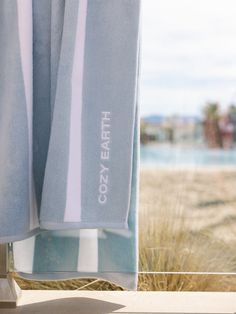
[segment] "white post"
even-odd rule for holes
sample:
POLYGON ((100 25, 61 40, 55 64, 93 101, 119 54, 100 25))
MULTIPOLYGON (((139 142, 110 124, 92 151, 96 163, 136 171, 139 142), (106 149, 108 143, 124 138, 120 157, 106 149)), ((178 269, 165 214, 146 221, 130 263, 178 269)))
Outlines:
POLYGON ((9 266, 8 259, 8 244, 0 244, 0 308, 15 308, 17 305, 17 300, 21 293, 21 290, 8 271, 8 264, 9 266))

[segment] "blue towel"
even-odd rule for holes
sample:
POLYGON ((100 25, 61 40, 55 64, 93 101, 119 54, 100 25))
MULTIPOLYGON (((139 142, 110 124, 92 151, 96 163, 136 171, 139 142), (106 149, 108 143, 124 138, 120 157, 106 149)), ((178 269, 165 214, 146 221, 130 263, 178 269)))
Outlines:
POLYGON ((13 246, 15 270, 25 277, 33 279, 60 279, 80 277, 94 277, 109 280, 130 289, 137 288, 137 221, 138 147, 138 110, 139 22, 140 0, 0 0, 0 191, 0 242, 15 242, 13 246))
MULTIPOLYGON (((63 29, 55 40, 57 48, 53 50, 57 56, 53 62, 53 73, 57 80, 53 77, 53 89, 52 120, 43 186, 42 198, 40 210, 40 226, 45 229, 54 230, 73 228, 128 228, 128 218, 131 186, 132 166, 132 149, 135 114, 136 87, 138 59, 139 13, 139 1, 135 0, 66 0, 63 19, 63 29), (56 54, 60 49, 60 57, 56 54)), ((48 1, 36 2, 35 11, 37 26, 41 31, 44 26, 45 37, 50 37, 50 22, 44 22, 44 12, 48 10, 48 1)), ((47 120, 49 110, 37 112, 36 119, 47 120)), ((35 136, 42 133, 41 123, 36 123, 35 136)), ((42 81, 37 93, 42 94, 46 81, 42 81)), ((42 100, 39 96, 33 105, 41 107, 42 100)), ((48 48, 41 52, 47 61, 48 48)), ((39 43, 35 43, 36 47, 41 46, 44 42, 43 38, 39 43)), ((50 99, 50 91, 47 87, 48 98, 50 99)), ((48 149, 41 147, 40 151, 48 149)), ((46 82, 49 87, 51 82, 46 82)), ((41 187, 36 187, 39 192, 41 187)))
POLYGON ((137 84, 139 21, 140 0, 69 0, 13 1, 1 0, 0 5, 0 66, 0 155, 0 242, 19 240, 38 231, 38 216, 41 228, 52 230, 74 228, 128 228, 129 205, 131 192, 132 160, 132 149, 135 114, 135 103, 137 84))

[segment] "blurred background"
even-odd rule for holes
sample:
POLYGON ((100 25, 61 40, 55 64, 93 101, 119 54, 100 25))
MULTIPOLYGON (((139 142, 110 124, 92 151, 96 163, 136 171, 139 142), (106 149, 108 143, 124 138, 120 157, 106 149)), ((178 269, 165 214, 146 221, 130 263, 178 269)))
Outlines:
POLYGON ((200 0, 196 1, 182 0, 144 0, 142 4, 142 47, 141 70, 141 154, 140 219, 140 270, 145 271, 158 272, 158 274, 143 275, 140 280, 140 289, 162 290, 236 291, 236 205, 236 17, 236 2, 232 0, 200 0))
POLYGON ((142 59, 141 104, 141 144, 159 144, 158 154, 154 148, 142 147, 142 161, 163 164, 175 163, 188 164, 235 164, 236 159, 234 150, 236 141, 236 36, 235 1, 229 0, 224 1, 220 0, 194 1, 181 0, 177 1, 169 0, 148 0, 142 2, 142 59), (184 152, 177 149, 183 146, 185 148, 184 152), (221 152, 230 149, 232 152, 221 152))

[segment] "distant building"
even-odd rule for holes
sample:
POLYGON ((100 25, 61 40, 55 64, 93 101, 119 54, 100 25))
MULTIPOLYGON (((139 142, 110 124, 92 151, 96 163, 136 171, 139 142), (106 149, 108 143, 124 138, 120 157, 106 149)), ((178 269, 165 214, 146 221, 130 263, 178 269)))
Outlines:
POLYGON ((150 142, 167 143, 173 144, 174 143, 178 144, 181 143, 190 143, 201 142, 203 137, 202 133, 202 124, 200 120, 195 117, 179 116, 172 116, 168 117, 164 116, 149 116, 141 120, 141 142, 144 143, 150 142))

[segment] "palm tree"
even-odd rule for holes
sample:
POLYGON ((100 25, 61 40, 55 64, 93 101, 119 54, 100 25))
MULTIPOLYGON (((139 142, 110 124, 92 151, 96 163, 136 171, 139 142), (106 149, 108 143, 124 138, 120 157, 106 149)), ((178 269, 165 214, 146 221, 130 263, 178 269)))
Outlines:
POLYGON ((204 129, 204 134, 207 145, 211 148, 222 148, 223 146, 221 134, 219 124, 220 115, 219 114, 219 107, 218 103, 207 103, 204 109, 204 123, 203 121, 204 129))

